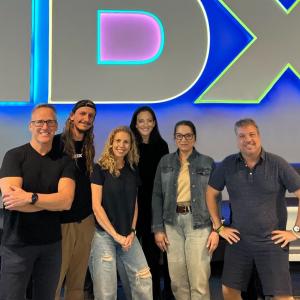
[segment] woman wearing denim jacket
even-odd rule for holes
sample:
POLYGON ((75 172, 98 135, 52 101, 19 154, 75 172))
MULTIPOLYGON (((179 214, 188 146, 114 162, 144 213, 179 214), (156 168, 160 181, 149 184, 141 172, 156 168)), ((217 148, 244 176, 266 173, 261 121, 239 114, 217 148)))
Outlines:
POLYGON ((152 229, 155 234, 155 240, 158 247, 163 251, 167 251, 167 254, 172 290, 176 300, 210 300, 209 284, 211 255, 218 245, 219 239, 218 234, 212 231, 211 220, 206 206, 205 195, 209 177, 214 165, 213 159, 196 151, 194 147, 196 140, 196 130, 194 124, 190 121, 180 121, 175 125, 174 136, 178 150, 163 157, 160 162, 155 177, 152 200, 152 210, 153 216, 152 229))

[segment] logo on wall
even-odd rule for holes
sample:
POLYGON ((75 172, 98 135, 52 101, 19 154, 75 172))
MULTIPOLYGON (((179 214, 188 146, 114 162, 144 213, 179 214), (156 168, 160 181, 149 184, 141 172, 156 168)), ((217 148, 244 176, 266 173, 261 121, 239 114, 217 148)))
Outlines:
POLYGON ((85 95, 100 103, 154 103, 163 102, 177 98, 189 90, 198 80, 207 62, 210 44, 210 37, 208 19, 202 2, 198 1, 166 0, 162 1, 152 0, 126 1, 122 0, 108 1, 91 0, 87 2, 68 0, 62 1, 52 0, 50 21, 51 34, 49 39, 51 68, 49 70, 49 101, 55 103, 71 101, 85 95), (72 5, 72 13, 69 12, 72 5))
MULTIPOLYGON (((290 71, 299 79, 300 62, 299 57, 300 42, 297 31, 299 24, 300 0, 272 0, 268 1, 254 0, 163 0, 145 0, 133 1, 117 0, 111 1, 91 0, 87 1, 32 0, 32 18, 33 38, 31 64, 31 71, 27 69, 31 99, 36 102, 47 97, 50 103, 69 103, 76 99, 89 97, 99 103, 155 103, 181 99, 184 94, 192 95, 190 100, 196 103, 260 103, 285 72, 290 71)), ((19 64, 10 64, 17 68, 19 64)))
POLYGON ((148 12, 138 11, 132 11, 102 10, 97 11, 97 60, 98 64, 144 64, 151 63, 158 59, 160 56, 164 47, 164 30, 161 21, 154 15, 148 12))
MULTIPOLYGON (((198 98, 196 103, 251 103, 255 104, 260 102, 272 88, 286 71, 292 71, 296 77, 300 76, 297 70, 300 70, 300 60, 298 59, 300 46, 300 40, 297 34, 297 29, 299 25, 300 6, 297 5, 300 1, 288 0, 261 1, 259 0, 243 0, 237 1, 231 0, 219 1, 219 2, 231 17, 236 20, 235 25, 239 26, 242 31, 238 32, 233 29, 233 33, 229 39, 224 31, 223 37, 220 30, 219 38, 223 40, 223 45, 232 37, 236 37, 236 47, 233 42, 229 47, 220 45, 219 48, 225 50, 229 55, 233 54, 228 60, 227 65, 222 63, 222 59, 209 60, 206 69, 214 69, 213 65, 217 66, 224 65, 216 74, 211 82, 198 98)), ((208 15, 212 25, 212 13, 208 15)), ((212 52, 218 50, 212 47, 212 52)), ((201 76, 200 81, 206 79, 201 76)))

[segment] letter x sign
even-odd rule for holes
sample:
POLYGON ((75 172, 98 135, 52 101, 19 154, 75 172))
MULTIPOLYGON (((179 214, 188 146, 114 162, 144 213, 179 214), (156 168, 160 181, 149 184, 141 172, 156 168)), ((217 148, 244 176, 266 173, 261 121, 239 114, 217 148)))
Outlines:
POLYGON ((300 39, 299 30, 300 10, 299 1, 294 2, 293 9, 287 10, 282 9, 282 6, 276 0, 227 0, 225 1, 220 1, 245 28, 252 36, 252 40, 243 50, 208 88, 204 92, 196 101, 198 103, 259 103, 286 70, 289 67, 299 78, 300 62, 300 39))

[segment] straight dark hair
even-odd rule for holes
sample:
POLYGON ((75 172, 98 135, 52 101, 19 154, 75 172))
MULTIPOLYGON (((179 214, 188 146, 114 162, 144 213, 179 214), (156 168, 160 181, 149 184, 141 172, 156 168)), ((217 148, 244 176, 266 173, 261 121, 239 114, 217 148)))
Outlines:
POLYGON ((150 134, 149 140, 149 144, 160 143, 158 142, 164 141, 159 132, 157 119, 155 114, 151 107, 147 106, 143 106, 139 108, 133 113, 133 115, 130 124, 130 128, 134 134, 136 139, 137 144, 141 144, 143 142, 142 137, 136 127, 138 114, 145 111, 150 113, 152 117, 155 122, 155 125, 153 129, 150 134))
POLYGON ((180 121, 175 124, 174 131, 174 137, 175 139, 175 135, 178 127, 182 125, 190 127, 195 137, 195 141, 197 136, 196 132, 196 128, 193 122, 188 120, 182 120, 180 121))

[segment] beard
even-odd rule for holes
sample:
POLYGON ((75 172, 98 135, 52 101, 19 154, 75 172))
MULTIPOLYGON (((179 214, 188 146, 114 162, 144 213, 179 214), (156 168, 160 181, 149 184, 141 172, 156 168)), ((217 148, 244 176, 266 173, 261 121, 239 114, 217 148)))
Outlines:
POLYGON ((91 126, 86 129, 83 129, 79 127, 74 124, 73 125, 73 130, 74 130, 81 134, 84 134, 90 131, 91 129, 92 131, 92 126, 89 124, 85 124, 91 126))

